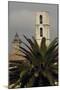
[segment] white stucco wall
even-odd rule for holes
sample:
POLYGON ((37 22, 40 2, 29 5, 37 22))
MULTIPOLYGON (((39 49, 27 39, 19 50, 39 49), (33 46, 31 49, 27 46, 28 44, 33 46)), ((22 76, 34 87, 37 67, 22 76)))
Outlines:
POLYGON ((36 15, 36 25, 35 23, 36 31, 36 35, 35 33, 37 42, 39 45, 40 46, 41 41, 42 37, 40 35, 40 27, 44 28, 43 29, 43 37, 47 38, 46 39, 46 45, 48 46, 50 43, 50 27, 49 20, 49 16, 48 12, 37 12, 36 15), (41 23, 40 25, 40 20, 39 16, 42 15, 43 19, 42 25, 41 23))

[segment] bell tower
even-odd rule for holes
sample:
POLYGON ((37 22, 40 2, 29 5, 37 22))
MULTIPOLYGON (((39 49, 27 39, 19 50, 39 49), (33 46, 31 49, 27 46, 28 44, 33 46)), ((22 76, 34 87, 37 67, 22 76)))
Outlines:
POLYGON ((49 20, 49 16, 48 12, 37 12, 36 15, 36 24, 35 22, 36 33, 35 34, 38 45, 40 46, 41 42, 41 40, 44 36, 46 39, 46 45, 48 46, 50 42, 50 27, 49 20))

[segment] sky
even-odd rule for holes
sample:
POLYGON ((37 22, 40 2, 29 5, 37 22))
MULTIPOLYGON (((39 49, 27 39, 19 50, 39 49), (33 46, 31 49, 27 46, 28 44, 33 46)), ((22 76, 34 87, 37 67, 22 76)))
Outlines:
POLYGON ((56 4, 47 4, 35 3, 21 2, 9 1, 8 4, 8 36, 9 40, 8 38, 9 44, 9 52, 11 49, 11 43, 13 40, 16 33, 17 32, 21 40, 22 39, 24 42, 23 34, 27 36, 27 37, 31 37, 35 35, 35 13, 37 12, 44 11, 48 11, 49 15, 50 23, 50 37, 51 41, 56 37, 58 36, 58 32, 57 34, 58 28, 58 5, 56 4))

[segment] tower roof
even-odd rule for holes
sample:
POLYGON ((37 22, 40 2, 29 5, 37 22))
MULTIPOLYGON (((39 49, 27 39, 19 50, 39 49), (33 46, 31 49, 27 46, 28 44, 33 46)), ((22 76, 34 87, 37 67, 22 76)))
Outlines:
POLYGON ((12 43, 16 43, 17 42, 21 43, 21 41, 17 32, 16 33, 14 39, 12 43))

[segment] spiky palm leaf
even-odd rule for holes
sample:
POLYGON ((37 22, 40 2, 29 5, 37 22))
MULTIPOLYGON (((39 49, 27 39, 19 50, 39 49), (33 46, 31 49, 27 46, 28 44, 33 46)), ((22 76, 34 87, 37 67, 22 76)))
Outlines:
MULTIPOLYGON (((51 86, 55 85, 55 82, 58 82, 58 40, 56 37, 47 48, 45 42, 46 41, 45 38, 42 38, 41 45, 41 47, 38 46, 40 45, 38 45, 36 40, 33 36, 32 39, 28 38, 25 36, 24 36, 28 43, 27 45, 26 43, 22 41, 22 42, 25 46, 26 47, 20 46, 20 49, 19 49, 22 53, 23 51, 23 55, 20 56, 23 56, 28 62, 29 60, 29 66, 28 66, 22 70, 21 71, 20 75, 19 82, 14 84, 13 88, 17 87, 15 86, 18 85, 20 86, 18 87, 30 87, 45 86, 51 86)), ((23 68, 23 65, 22 66, 23 68)))
MULTIPOLYGON (((39 47, 36 40, 34 39, 36 38, 32 38, 32 40, 28 38, 25 36, 24 36, 27 41, 28 41, 29 45, 27 45, 27 44, 23 42, 23 43, 27 48, 27 49, 23 47, 20 47, 20 52, 21 50, 24 54, 24 56, 26 59, 27 60, 31 63, 31 67, 30 67, 32 71, 32 66, 33 66, 34 70, 34 72, 31 76, 31 77, 28 77, 28 80, 27 82, 25 82, 24 86, 25 85, 27 85, 27 83, 28 82, 29 82, 29 79, 30 80, 32 84, 31 86, 35 86, 34 83, 35 81, 36 83, 36 79, 38 84, 37 86, 45 86, 46 81, 45 83, 46 80, 48 82, 47 85, 55 85, 55 81, 58 82, 58 39, 57 38, 54 40, 52 42, 47 48, 44 41, 44 43, 43 46, 41 42, 41 47, 39 47), (34 78, 32 82, 31 79, 31 78, 33 77, 34 78), (38 77, 34 76, 36 72, 37 76, 38 77), (43 76, 45 80, 42 79, 43 76)), ((23 75, 21 79, 24 78, 23 75)), ((22 79, 21 82, 23 84, 22 79)), ((31 71, 29 72, 30 74, 31 72, 31 71)), ((29 86, 28 84, 27 88, 29 86)))
POLYGON ((20 74, 23 70, 23 73, 26 69, 26 72, 29 68, 28 65, 24 65, 26 64, 19 62, 18 60, 16 61, 10 61, 9 64, 9 86, 7 87, 12 88, 16 88, 20 87, 20 74), (27 69, 27 67, 28 67, 28 68, 27 69))

